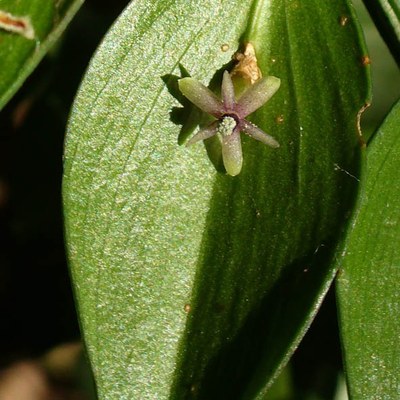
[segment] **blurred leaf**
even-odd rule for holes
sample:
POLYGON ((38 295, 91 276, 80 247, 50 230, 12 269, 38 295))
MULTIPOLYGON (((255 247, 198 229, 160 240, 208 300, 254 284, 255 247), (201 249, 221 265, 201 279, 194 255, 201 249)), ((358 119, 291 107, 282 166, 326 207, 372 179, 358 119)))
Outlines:
POLYGON ((5 105, 20 87, 33 70, 66 28, 68 24, 85 0, 63 0, 59 1, 49 0, 0 0, 0 12, 8 14, 13 17, 17 18, 16 23, 18 24, 23 17, 22 23, 32 27, 32 39, 25 37, 20 34, 11 32, 1 28, 0 29, 0 110, 5 105))
POLYGON ((399 201, 400 185, 398 177, 400 166, 400 144, 399 140, 400 112, 399 102, 389 115, 367 149, 367 168, 362 180, 361 194, 356 213, 353 219, 340 262, 341 267, 338 279, 338 294, 341 328, 349 390, 353 399, 380 398, 396 399, 399 395, 400 375, 400 249, 399 245, 400 231, 400 206, 399 201))
POLYGON ((90 66, 75 103, 69 125, 65 155, 64 199, 67 247, 83 331, 101 399, 264 398, 265 392, 294 350, 312 320, 336 272, 330 265, 336 239, 354 199, 359 165, 359 149, 356 126, 356 114, 369 97, 368 67, 361 63, 364 50, 353 11, 344 0, 326 3, 235 0, 176 0, 148 2, 143 0, 132 3, 107 35, 90 66), (252 116, 253 121, 280 141, 281 147, 275 150, 243 137, 244 167, 240 175, 234 178, 216 172, 201 143, 189 149, 178 145, 180 127, 171 122, 169 112, 178 104, 169 92, 181 64, 196 80, 216 83, 237 49, 246 40, 254 44, 262 73, 282 78, 282 87, 269 103, 252 116))
POLYGON ((398 65, 400 66, 400 4, 399 0, 363 0, 365 5, 369 12, 381 35, 386 43, 398 65))

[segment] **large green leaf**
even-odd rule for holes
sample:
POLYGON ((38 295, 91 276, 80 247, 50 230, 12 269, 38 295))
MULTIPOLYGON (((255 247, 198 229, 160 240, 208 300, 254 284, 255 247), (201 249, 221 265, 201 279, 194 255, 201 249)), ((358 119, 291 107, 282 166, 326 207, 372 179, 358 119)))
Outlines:
POLYGON ((349 389, 352 399, 380 398, 385 399, 394 399, 399 397, 400 377, 400 247, 400 205, 399 201, 400 183, 398 176, 400 165, 400 103, 398 103, 384 122, 367 150, 367 168, 362 180, 362 190, 357 210, 351 224, 351 229, 347 238, 340 262, 341 267, 338 282, 338 295, 341 327, 349 389))
POLYGON ((336 272, 330 264, 336 238, 354 198, 359 164, 359 146, 356 116, 369 97, 368 66, 362 64, 363 49, 353 11, 345 1, 321 2, 226 0, 174 0, 149 2, 142 0, 132 3, 110 31, 92 61, 73 108, 66 141, 64 191, 67 246, 81 324, 101 399, 262 398, 307 329, 336 272), (244 137, 244 166, 240 175, 233 178, 216 171, 202 144, 187 148, 178 145, 179 126, 170 121, 171 107, 176 106, 173 75, 185 69, 202 82, 217 81, 236 49, 246 40, 254 45, 263 75, 273 74, 282 80, 281 88, 268 104, 252 116, 254 122, 278 139, 282 147, 274 150, 244 137))
POLYGON ((48 0, 0 0, 0 11, 10 15, 12 19, 16 18, 17 23, 21 18, 25 18, 26 23, 32 27, 32 35, 28 35, 28 38, 20 34, 11 32, 5 29, 0 29, 0 110, 15 93, 54 43, 65 29, 72 18, 82 4, 84 0, 64 0, 60 1, 48 0))

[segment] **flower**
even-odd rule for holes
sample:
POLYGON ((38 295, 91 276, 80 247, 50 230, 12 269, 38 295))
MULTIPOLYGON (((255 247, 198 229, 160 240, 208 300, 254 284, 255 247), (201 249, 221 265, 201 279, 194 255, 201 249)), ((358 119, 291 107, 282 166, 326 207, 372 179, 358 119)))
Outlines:
POLYGON ((240 173, 243 160, 240 133, 242 132, 255 139, 274 148, 279 147, 279 143, 273 138, 245 118, 263 105, 273 96, 280 86, 280 79, 270 76, 259 80, 245 90, 237 99, 230 73, 226 70, 223 75, 220 99, 204 85, 190 77, 180 79, 178 83, 181 93, 200 109, 216 118, 211 124, 201 129, 188 141, 187 146, 219 134, 221 138, 223 163, 228 174, 234 176, 240 173))

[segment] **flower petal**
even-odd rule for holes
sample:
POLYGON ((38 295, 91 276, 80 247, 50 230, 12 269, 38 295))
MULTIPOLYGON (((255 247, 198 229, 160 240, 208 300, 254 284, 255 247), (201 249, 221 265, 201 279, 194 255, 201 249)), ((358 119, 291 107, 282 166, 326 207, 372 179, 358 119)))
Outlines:
POLYGON ((217 129, 218 127, 219 121, 214 121, 212 124, 204 128, 199 130, 186 144, 186 146, 189 146, 199 141, 204 140, 213 136, 217 133, 217 129))
POLYGON ((222 154, 224 166, 228 175, 235 176, 239 174, 241 170, 243 161, 240 133, 241 132, 237 131, 231 135, 222 137, 222 154))
POLYGON ((234 104, 236 103, 235 98, 235 93, 233 83, 230 75, 228 71, 224 71, 222 83, 221 90, 222 99, 224 104, 225 110, 227 112, 233 111, 234 104))
POLYGON ((179 80, 178 82, 179 88, 183 95, 188 98, 191 102, 203 111, 214 116, 214 117, 219 118, 223 115, 224 111, 222 101, 212 92, 206 87, 202 84, 193 78, 187 77, 179 80))
POLYGON ((246 120, 243 120, 239 127, 243 133, 247 134, 247 135, 256 140, 260 141, 265 144, 271 147, 276 148, 280 147, 279 143, 271 136, 267 134, 257 126, 246 120))
POLYGON ((268 76, 257 81, 246 90, 243 94, 238 100, 235 110, 240 118, 244 118, 248 115, 252 113, 259 108, 269 100, 276 92, 280 86, 280 79, 272 76, 268 76))

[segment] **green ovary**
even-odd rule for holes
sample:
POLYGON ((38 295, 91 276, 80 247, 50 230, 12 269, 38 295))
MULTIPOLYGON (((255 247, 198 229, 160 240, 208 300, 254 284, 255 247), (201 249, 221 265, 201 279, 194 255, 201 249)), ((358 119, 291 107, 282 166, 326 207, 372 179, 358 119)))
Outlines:
POLYGON ((223 117, 222 121, 219 123, 217 131, 220 134, 224 137, 230 136, 235 128, 237 123, 236 122, 234 118, 229 116, 225 116, 227 117, 223 117))

